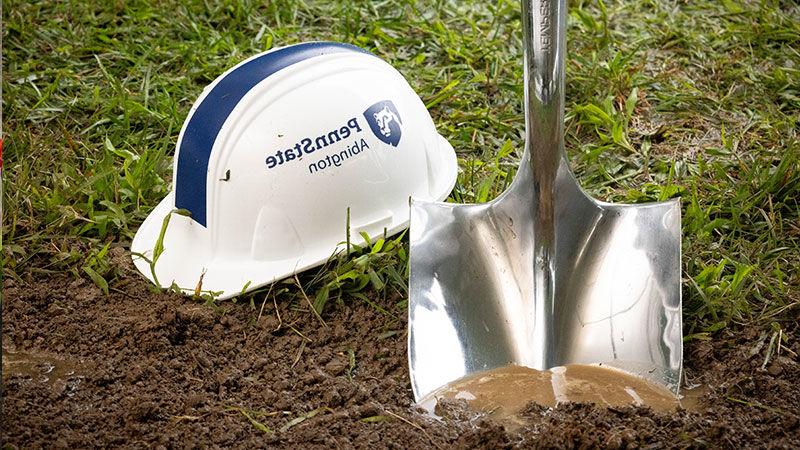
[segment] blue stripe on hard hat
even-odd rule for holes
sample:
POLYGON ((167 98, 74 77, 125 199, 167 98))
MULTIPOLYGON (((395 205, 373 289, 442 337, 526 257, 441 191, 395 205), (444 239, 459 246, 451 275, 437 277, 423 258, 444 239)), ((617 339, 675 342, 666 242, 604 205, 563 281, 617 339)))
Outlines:
POLYGON ((175 182, 175 206, 190 211, 192 219, 205 227, 207 223, 207 174, 210 155, 215 141, 220 130, 227 118, 247 92, 257 84, 278 71, 296 63, 318 56, 342 52, 370 53, 358 47, 348 44, 329 42, 311 42, 286 47, 270 52, 245 63, 224 76, 213 88, 198 106, 187 125, 180 144, 175 182))

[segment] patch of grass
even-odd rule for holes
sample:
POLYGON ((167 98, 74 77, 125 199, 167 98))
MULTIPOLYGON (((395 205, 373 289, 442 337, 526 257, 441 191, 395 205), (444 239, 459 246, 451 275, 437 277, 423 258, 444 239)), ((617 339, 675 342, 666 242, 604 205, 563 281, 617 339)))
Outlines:
MULTIPOLYGON (((467 0, 381 2, 281 0, 269 3, 242 0, 218 2, 7 2, 4 9, 3 109, 5 121, 4 276, 16 277, 25 272, 69 271, 109 288, 120 275, 105 260, 109 245, 128 245, 135 229, 169 189, 172 156, 178 132, 192 102, 215 77, 244 58, 276 46, 311 40, 339 40, 359 45, 390 61, 404 74, 428 106, 439 129, 457 150, 461 169, 452 200, 479 203, 499 195, 514 175, 523 144, 521 45, 518 2, 507 0, 487 3, 467 0)), ((570 2, 567 68, 567 150, 580 183, 596 197, 610 201, 643 202, 682 196, 685 324, 688 336, 703 339, 734 323, 782 323, 796 319, 800 305, 800 145, 797 137, 800 91, 800 6, 786 1, 575 1, 570 2)), ((402 310, 406 296, 407 243, 388 237, 299 279, 318 313, 332 299, 359 297, 384 309, 389 298, 402 310)), ((301 296, 294 280, 274 286, 271 294, 301 296)))

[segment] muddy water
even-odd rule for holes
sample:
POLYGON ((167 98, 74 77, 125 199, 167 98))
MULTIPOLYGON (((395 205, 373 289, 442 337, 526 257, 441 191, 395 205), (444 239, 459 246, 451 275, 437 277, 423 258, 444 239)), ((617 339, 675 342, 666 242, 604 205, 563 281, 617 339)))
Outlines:
POLYGON ((532 401, 548 408, 564 402, 594 403, 601 406, 647 405, 658 411, 671 412, 680 405, 679 400, 667 389, 621 371, 593 365, 568 365, 543 371, 520 366, 508 366, 474 374, 458 380, 436 391, 419 402, 421 406, 434 414, 436 405, 440 399, 465 400, 472 409, 484 412, 490 417, 514 425, 523 423, 518 414, 532 401))
POLYGON ((12 348, 4 346, 2 350, 2 377, 4 382, 13 377, 29 378, 32 382, 45 384, 56 390, 63 391, 69 388, 74 389, 83 374, 79 363, 62 359, 50 354, 18 351, 12 348))

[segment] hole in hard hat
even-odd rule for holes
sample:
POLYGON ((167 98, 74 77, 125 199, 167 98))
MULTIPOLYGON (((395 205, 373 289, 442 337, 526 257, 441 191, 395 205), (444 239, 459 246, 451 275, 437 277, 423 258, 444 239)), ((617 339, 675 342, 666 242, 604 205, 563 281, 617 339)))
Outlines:
POLYGON ((480 412, 513 428, 525 424, 522 414, 531 402, 546 407, 553 407, 560 403, 592 403, 600 407, 648 406, 657 411, 670 412, 680 406, 685 407, 673 393, 665 388, 621 371, 593 365, 569 365, 542 371, 520 366, 512 365, 470 375, 455 381, 426 396, 418 404, 429 412, 437 416, 447 415, 444 409, 454 401, 464 401, 469 408, 480 412))

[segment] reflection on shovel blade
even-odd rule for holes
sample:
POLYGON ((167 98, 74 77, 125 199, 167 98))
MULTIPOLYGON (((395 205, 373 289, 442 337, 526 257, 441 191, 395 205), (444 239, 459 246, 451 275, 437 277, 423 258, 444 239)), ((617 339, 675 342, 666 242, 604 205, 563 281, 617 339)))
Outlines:
POLYGON ((584 193, 570 172, 563 145, 564 68, 566 0, 522 0, 525 50, 526 147, 519 169, 510 188, 491 203, 479 205, 411 202, 410 240, 409 361, 412 385, 417 400, 447 383, 473 373, 510 364, 522 365, 541 370, 572 364, 606 364, 664 385, 677 394, 682 362, 682 336, 680 270, 680 206, 678 200, 640 205, 617 205, 596 201, 584 193))

